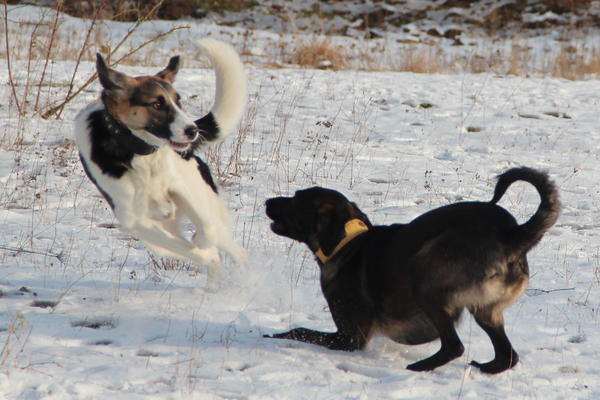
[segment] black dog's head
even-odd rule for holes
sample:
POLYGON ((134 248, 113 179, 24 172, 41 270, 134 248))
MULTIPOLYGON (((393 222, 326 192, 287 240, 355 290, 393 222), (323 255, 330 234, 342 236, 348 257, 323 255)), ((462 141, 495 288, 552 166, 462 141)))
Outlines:
POLYGON ((266 203, 266 212, 268 217, 273 220, 271 228, 274 233, 305 243, 314 252, 319 249, 326 255, 330 255, 336 246, 345 237, 345 225, 349 220, 358 219, 364 222, 368 228, 372 226, 366 215, 353 203, 340 193, 334 190, 317 187, 297 191, 293 197, 279 197, 268 199, 266 203))

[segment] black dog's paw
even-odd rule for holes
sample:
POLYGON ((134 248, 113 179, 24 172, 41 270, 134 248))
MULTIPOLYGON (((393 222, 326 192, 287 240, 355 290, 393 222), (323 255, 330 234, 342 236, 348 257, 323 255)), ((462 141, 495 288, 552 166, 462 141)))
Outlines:
POLYGON ((481 372, 489 374, 497 374, 507 370, 514 367, 519 361, 519 356, 513 349, 508 355, 504 356, 499 356, 497 355, 495 359, 486 363, 480 363, 476 361, 471 361, 470 364, 471 365, 481 370, 481 372))
POLYGON ((480 363, 476 361, 471 361, 469 364, 477 368, 482 372, 488 374, 497 374, 505 371, 513 367, 517 362, 512 363, 510 362, 499 362, 494 360, 486 363, 480 363))
POLYGON ((447 363, 454 359, 455 359, 462 355, 464 351, 464 347, 461 344, 450 348, 450 347, 445 349, 443 348, 433 355, 427 358, 409 365, 408 364, 407 369, 414 371, 420 372, 425 371, 430 371, 447 363))
POLYGON ((409 370, 417 372, 422 372, 431 371, 437 367, 433 365, 427 360, 421 360, 423 361, 416 362, 405 367, 409 370))
POLYGON ((492 362, 484 363, 480 363, 476 361, 472 361, 471 360, 470 365, 475 367, 477 368, 482 372, 488 374, 496 374, 505 371, 507 368, 507 366, 501 366, 496 363, 492 362))
POLYGON ((280 339, 294 339, 293 335, 291 332, 293 331, 286 331, 288 332, 276 333, 269 335, 270 334, 265 334, 264 333, 263 338, 280 339))

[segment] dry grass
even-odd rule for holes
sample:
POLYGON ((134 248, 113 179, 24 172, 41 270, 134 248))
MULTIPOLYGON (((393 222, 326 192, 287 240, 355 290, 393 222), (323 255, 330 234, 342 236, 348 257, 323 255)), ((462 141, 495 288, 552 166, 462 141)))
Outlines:
POLYGON ((292 62, 297 65, 315 68, 330 68, 336 70, 345 69, 348 65, 348 57, 343 47, 338 45, 333 45, 329 39, 313 37, 308 39, 298 39, 292 58, 292 62))
POLYGON ((489 73, 520 76, 549 76, 575 80, 591 79, 600 77, 600 48, 591 43, 591 39, 581 38, 561 43, 556 42, 543 51, 539 51, 539 46, 533 46, 525 40, 516 39, 503 48, 492 43, 472 47, 452 48, 435 43, 393 43, 366 49, 355 46, 346 47, 335 45, 325 37, 313 37, 305 39, 297 39, 288 57, 293 64, 310 68, 330 68, 334 70, 354 69, 372 71, 391 71, 421 73, 489 73))
POLYGON ((398 60, 393 60, 381 69, 385 70, 420 73, 490 73, 519 76, 549 76, 573 80, 597 79, 600 75, 600 47, 584 44, 573 45, 568 43, 557 46, 550 51, 541 53, 531 46, 516 41, 505 51, 492 48, 486 49, 475 49, 469 54, 465 56, 458 53, 449 54, 445 48, 437 45, 417 45, 405 46, 399 53, 398 60))
POLYGON ((191 262, 172 258, 158 256, 148 251, 149 258, 154 271, 188 271, 195 270, 191 262))
POLYGON ((392 65, 393 70, 418 73, 434 73, 447 72, 447 67, 443 65, 442 49, 435 46, 419 45, 417 46, 406 46, 396 65, 392 65))
POLYGON ((547 69, 552 76, 564 78, 572 80, 577 80, 593 78, 600 76, 600 49, 594 48, 590 50, 585 54, 573 46, 567 45, 561 47, 560 51, 548 63, 547 69))

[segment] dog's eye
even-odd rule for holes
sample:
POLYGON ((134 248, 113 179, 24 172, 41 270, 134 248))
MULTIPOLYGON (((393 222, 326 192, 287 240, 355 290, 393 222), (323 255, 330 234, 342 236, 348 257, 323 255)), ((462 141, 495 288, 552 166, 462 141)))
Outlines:
POLYGON ((164 99, 161 97, 159 97, 157 101, 153 102, 150 104, 153 109, 157 110, 161 110, 164 106, 164 99))

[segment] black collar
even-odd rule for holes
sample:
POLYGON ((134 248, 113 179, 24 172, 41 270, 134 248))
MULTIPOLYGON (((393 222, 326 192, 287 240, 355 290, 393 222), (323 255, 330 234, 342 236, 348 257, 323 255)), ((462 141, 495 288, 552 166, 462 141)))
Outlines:
POLYGON ((133 134, 130 129, 117 120, 105 109, 103 113, 103 121, 106 129, 113 138, 124 148, 136 154, 143 155, 150 155, 158 149, 154 146, 147 143, 143 140, 133 134))

